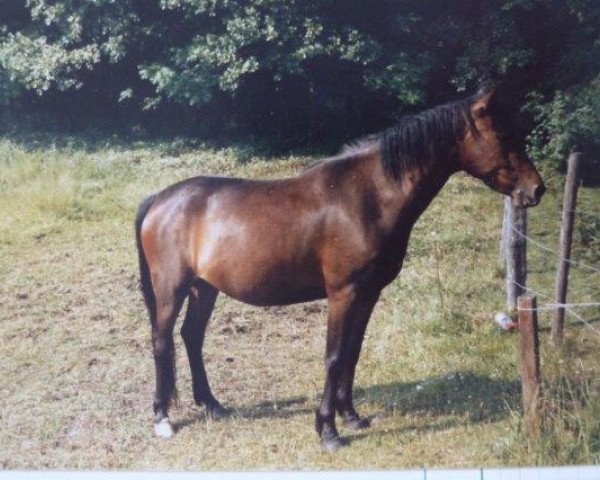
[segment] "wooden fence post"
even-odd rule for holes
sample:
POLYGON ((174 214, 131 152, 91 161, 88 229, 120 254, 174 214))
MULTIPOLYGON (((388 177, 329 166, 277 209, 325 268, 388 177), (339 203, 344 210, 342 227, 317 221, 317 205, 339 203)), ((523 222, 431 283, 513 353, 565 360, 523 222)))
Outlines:
POLYGON ((520 354, 522 389, 522 399, 525 423, 530 434, 535 435, 539 434, 541 398, 539 345, 537 311, 537 304, 536 297, 532 295, 523 295, 518 298, 518 315, 520 335, 520 354))
POLYGON ((524 293, 527 279, 527 212, 525 209, 513 206, 510 197, 506 197, 504 206, 503 235, 502 246, 505 250, 503 255, 506 260, 506 285, 507 289, 506 300, 507 308, 509 315, 514 315, 517 309, 517 298, 524 293))
POLYGON ((508 259, 508 249, 510 233, 510 204, 511 200, 510 197, 504 197, 504 204, 502 228, 500 247, 499 262, 501 267, 506 268, 508 259))
MULTIPOLYGON (((569 261, 571 253, 572 237, 573 227, 578 185, 578 170, 581 153, 571 153, 568 160, 568 168, 564 191, 563 206, 560 240, 559 257, 556 277, 555 294, 555 302, 563 305, 566 301, 569 269, 569 261)), ((551 331, 551 342, 554 346, 558 346, 562 343, 565 311, 563 307, 557 306, 554 315, 551 331)))

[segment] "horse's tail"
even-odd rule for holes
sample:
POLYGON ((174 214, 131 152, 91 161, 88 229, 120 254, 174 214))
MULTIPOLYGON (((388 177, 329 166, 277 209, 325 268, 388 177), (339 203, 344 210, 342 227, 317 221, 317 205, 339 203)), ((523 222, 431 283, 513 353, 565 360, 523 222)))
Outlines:
POLYGON ((156 322, 156 301, 154 291, 151 282, 151 278, 149 268, 142 244, 141 239, 141 230, 142 224, 154 200, 155 196, 151 195, 141 202, 138 209, 135 221, 136 240, 139 258, 140 278, 142 292, 149 314, 151 323, 154 330, 156 322))

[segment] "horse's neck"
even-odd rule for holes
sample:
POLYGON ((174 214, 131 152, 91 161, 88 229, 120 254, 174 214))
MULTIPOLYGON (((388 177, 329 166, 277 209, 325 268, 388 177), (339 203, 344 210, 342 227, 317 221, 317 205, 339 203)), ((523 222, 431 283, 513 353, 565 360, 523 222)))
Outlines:
POLYGON ((353 191, 362 187, 363 195, 363 202, 374 195, 377 200, 379 212, 376 217, 381 231, 393 241, 393 237, 400 235, 405 235, 441 189, 455 170, 450 167, 450 161, 432 161, 426 166, 413 168, 402 173, 401 180, 394 179, 384 168, 382 164, 379 151, 372 149, 351 156, 334 159, 320 165, 329 171, 329 176, 343 176, 352 179, 353 191))
POLYGON ((403 235, 410 231, 413 225, 446 183, 453 171, 445 162, 435 162, 429 166, 421 168, 414 168, 403 173, 399 182, 388 178, 387 185, 383 188, 387 189, 386 196, 395 199, 387 204, 389 218, 395 218, 394 230, 398 234, 403 235))
POLYGON ((446 183, 451 175, 452 171, 442 165, 433 165, 424 171, 413 173, 416 179, 409 188, 409 191, 412 188, 407 207, 411 210, 418 216, 427 208, 433 199, 440 191, 446 183))

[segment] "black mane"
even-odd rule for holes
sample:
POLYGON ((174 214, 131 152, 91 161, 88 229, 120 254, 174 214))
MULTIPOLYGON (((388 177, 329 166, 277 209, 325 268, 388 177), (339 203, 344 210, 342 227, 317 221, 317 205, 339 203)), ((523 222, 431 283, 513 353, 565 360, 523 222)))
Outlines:
POLYGON ((382 132, 365 138, 345 147, 343 153, 350 154, 375 145, 379 146, 382 163, 386 172, 396 180, 400 180, 403 171, 416 167, 429 165, 437 159, 446 157, 455 148, 457 140, 463 137, 467 128, 471 129, 475 128, 470 109, 473 103, 480 95, 479 94, 463 100, 438 106, 418 114, 405 116, 394 126, 389 128, 382 132))

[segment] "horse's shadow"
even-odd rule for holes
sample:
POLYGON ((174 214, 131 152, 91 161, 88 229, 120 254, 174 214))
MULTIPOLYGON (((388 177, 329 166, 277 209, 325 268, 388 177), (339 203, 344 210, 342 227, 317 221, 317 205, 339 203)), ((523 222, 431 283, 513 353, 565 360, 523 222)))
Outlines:
MULTIPOLYGON (((375 430, 357 434, 350 437, 352 441, 373 435, 388 435, 401 430, 438 431, 454 427, 466 417, 469 423, 496 422, 506 418, 511 411, 519 408, 520 398, 520 386, 517 380, 496 379, 479 374, 454 372, 445 375, 430 377, 415 382, 394 382, 386 384, 355 388, 354 393, 355 403, 360 412, 369 413, 369 418, 378 422, 392 415, 423 416, 431 418, 431 422, 417 422, 417 426, 408 426, 397 429, 375 430)), ((246 419, 286 419, 301 415, 313 414, 318 401, 301 396, 277 400, 264 401, 256 404, 234 408, 230 413, 230 417, 246 419)), ((191 418, 183 419, 175 425, 178 429, 205 419, 205 414, 191 418)))
MULTIPOLYGON (((277 400, 263 401, 249 406, 233 407, 228 406, 227 411, 218 421, 226 420, 230 418, 246 419, 253 420, 266 418, 279 419, 286 419, 314 412, 314 407, 310 407, 308 397, 303 396, 277 400)), ((201 421, 213 421, 207 415, 206 411, 203 410, 197 415, 188 416, 173 422, 173 427, 178 430, 201 421)))
POLYGON ((376 385, 355 389, 355 397, 358 403, 371 403, 380 408, 375 417, 385 417, 395 413, 403 415, 422 415, 434 417, 439 416, 468 414, 469 421, 473 423, 498 421, 508 416, 509 412, 518 408, 520 400, 520 383, 516 380, 496 379, 470 372, 466 373, 453 372, 445 375, 430 377, 414 382, 394 382, 383 385, 376 385))

